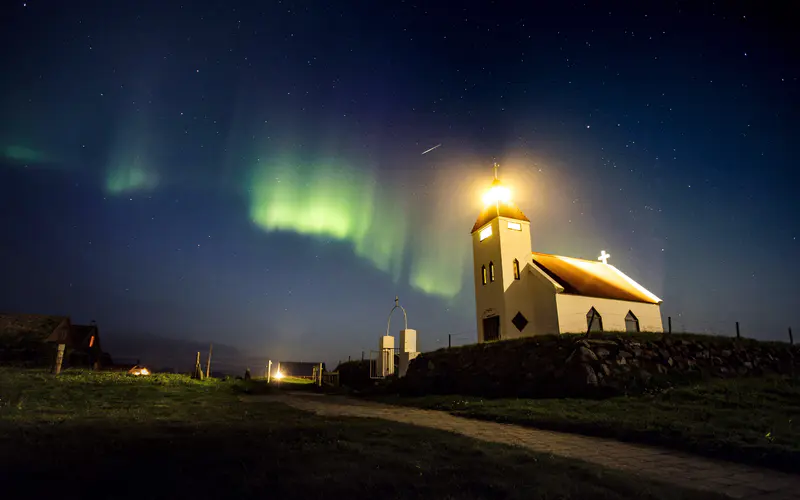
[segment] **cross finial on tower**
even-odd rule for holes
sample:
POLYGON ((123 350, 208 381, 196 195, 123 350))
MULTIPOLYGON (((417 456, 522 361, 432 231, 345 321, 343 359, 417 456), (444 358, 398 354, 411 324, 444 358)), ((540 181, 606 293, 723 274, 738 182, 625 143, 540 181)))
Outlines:
POLYGON ((498 172, 499 164, 496 162, 494 162, 493 165, 494 174, 494 178, 497 179, 498 177, 498 172))
POLYGON ((603 251, 602 249, 601 254, 598 258, 598 260, 603 262, 603 264, 608 264, 607 261, 611 256, 609 253, 608 255, 604 249, 603 251))

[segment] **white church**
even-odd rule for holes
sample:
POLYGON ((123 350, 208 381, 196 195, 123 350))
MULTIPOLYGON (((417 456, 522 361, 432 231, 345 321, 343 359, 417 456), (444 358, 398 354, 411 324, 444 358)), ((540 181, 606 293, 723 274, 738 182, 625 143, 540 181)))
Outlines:
POLYGON ((530 220, 511 202, 509 190, 499 181, 495 163, 495 178, 484 199, 485 207, 472 228, 478 342, 560 333, 585 333, 589 331, 663 332, 663 327, 660 308, 661 300, 607 261, 610 256, 604 250, 597 261, 533 252, 531 243, 530 220))

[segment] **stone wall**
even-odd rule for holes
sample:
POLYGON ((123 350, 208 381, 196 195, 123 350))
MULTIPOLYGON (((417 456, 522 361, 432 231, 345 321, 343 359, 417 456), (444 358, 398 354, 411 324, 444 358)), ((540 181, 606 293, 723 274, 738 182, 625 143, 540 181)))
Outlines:
POLYGON ((784 343, 696 335, 622 334, 588 338, 578 335, 547 336, 479 344, 424 353, 412 361, 406 377, 398 380, 396 386, 400 393, 412 395, 435 394, 454 394, 489 397, 602 397, 614 395, 640 393, 710 377, 758 376, 768 374, 794 375, 800 373, 800 348, 784 343))

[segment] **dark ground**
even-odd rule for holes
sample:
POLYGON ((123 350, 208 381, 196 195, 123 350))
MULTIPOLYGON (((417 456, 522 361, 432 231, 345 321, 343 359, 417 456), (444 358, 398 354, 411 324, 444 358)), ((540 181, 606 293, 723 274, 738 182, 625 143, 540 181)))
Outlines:
POLYGON ((717 498, 708 494, 682 491, 670 486, 606 471, 585 464, 537 455, 513 448, 479 442, 459 435, 376 420, 319 417, 272 403, 239 403, 243 391, 265 390, 258 382, 193 381, 177 374, 138 378, 126 375, 68 371, 56 378, 42 371, 23 371, 0 368, 0 490, 3 498, 321 498, 409 498, 640 499, 717 498))
POLYGON ((712 457, 763 466, 794 473, 800 472, 800 379, 785 377, 714 379, 652 395, 615 397, 601 400, 579 399, 489 399, 458 396, 436 396, 414 397, 382 396, 376 398, 382 402, 448 411, 459 416, 524 425, 539 428, 586 434, 670 447, 712 457))

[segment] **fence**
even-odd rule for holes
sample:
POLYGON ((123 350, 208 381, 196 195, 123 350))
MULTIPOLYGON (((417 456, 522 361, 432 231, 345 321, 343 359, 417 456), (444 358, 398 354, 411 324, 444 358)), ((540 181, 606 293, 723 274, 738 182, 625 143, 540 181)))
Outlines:
POLYGON ((396 374, 399 363, 399 348, 384 348, 386 349, 370 351, 370 378, 375 379, 381 379, 396 374))

